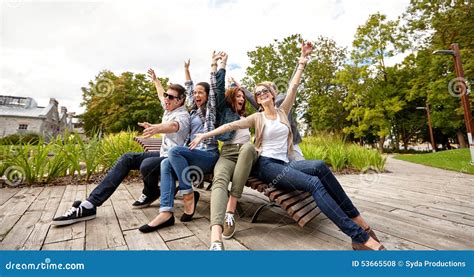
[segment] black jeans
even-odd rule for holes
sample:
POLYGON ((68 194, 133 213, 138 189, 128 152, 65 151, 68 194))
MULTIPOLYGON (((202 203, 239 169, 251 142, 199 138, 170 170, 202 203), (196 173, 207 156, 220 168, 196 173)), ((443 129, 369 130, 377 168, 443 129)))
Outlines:
POLYGON ((149 197, 159 197, 160 191, 158 184, 160 177, 160 167, 161 161, 167 157, 160 157, 160 152, 146 152, 136 153, 130 152, 121 156, 113 167, 109 171, 105 177, 97 187, 92 191, 87 200, 96 206, 101 206, 114 192, 129 173, 132 170, 140 170, 140 171, 144 184, 143 194, 149 197))

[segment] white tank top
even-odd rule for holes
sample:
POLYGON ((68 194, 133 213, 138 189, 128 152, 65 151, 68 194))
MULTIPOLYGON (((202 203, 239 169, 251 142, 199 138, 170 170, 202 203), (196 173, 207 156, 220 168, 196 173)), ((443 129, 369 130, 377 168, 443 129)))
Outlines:
POLYGON ((264 114, 264 125, 262 145, 261 150, 262 148, 261 156, 263 156, 289 162, 288 157, 288 140, 289 130, 287 126, 280 122, 280 118, 277 113, 277 120, 269 120, 264 114))

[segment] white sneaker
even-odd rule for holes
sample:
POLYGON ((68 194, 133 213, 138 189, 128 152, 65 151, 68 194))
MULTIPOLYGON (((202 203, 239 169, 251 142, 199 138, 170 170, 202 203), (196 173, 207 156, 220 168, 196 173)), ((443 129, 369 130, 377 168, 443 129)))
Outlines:
POLYGON ((214 251, 221 251, 225 250, 224 247, 223 243, 220 241, 216 241, 212 242, 210 247, 209 250, 214 251))

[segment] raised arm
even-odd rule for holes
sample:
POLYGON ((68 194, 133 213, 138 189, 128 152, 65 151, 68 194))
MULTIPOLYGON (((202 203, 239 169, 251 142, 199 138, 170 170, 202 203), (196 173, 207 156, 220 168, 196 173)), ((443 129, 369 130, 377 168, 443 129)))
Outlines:
POLYGON ((148 71, 148 75, 151 79, 155 85, 156 90, 157 90, 158 97, 162 104, 163 102, 164 104, 164 93, 165 91, 162 85, 160 80, 157 78, 155 73, 153 69, 150 68, 148 71))
POLYGON ((223 99, 225 92, 225 86, 226 66, 228 57, 227 53, 223 52, 220 52, 221 60, 219 64, 218 70, 216 74, 216 88, 217 86, 216 94, 218 98, 218 100, 222 97, 223 99))
MULTIPOLYGON (((217 91, 216 82, 216 78, 217 62, 221 57, 221 52, 217 53, 214 51, 212 55, 211 69, 210 78, 210 89, 206 105, 206 115, 204 125, 204 131, 209 132, 215 129, 216 119, 216 89, 217 91)), ((205 141, 205 143, 210 143, 212 139, 210 139, 205 141)))
POLYGON ((258 116, 258 113, 254 113, 254 114, 242 119, 225 124, 209 132, 205 133, 196 134, 194 140, 189 143, 189 149, 194 149, 198 145, 199 145, 201 141, 227 132, 239 129, 243 129, 250 128, 255 126, 256 116, 258 116))
POLYGON ((280 107, 287 115, 289 113, 295 101, 297 89, 301 81, 301 78, 305 67, 308 61, 308 58, 312 51, 313 50, 313 46, 311 42, 303 42, 301 49, 301 53, 300 57, 298 61, 298 66, 296 72, 293 76, 289 84, 288 90, 285 99, 280 107))
POLYGON ((185 80, 186 96, 186 101, 185 105, 188 107, 192 107, 194 101, 193 96, 193 88, 194 90, 193 82, 191 78, 189 67, 190 65, 190 59, 186 60, 188 61, 184 61, 185 80))
POLYGON ((165 123, 155 124, 144 123, 140 123, 138 124, 146 129, 143 132, 144 138, 148 138, 156 134, 171 133, 176 133, 179 129, 179 123, 175 121, 170 121, 165 123))

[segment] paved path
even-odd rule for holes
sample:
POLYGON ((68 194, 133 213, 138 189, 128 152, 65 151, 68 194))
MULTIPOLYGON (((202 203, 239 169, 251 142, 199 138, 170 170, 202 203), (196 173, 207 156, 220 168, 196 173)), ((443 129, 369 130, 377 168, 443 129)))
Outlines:
MULTIPOLYGON (((141 234, 137 228, 151 219, 158 213, 158 202, 143 210, 131 209, 131 204, 140 194, 142 185, 138 183, 122 184, 110 200, 98 209, 97 219, 60 228, 49 225, 52 218, 65 212, 75 199, 84 199, 95 185, 44 187, 0 189, 0 249, 64 249, 85 250, 107 249, 111 250, 176 249, 207 249, 209 245, 209 202, 210 192, 201 190, 201 199, 194 221, 187 223, 178 222, 171 228, 148 234, 141 234)), ((391 173, 362 175, 342 175, 338 176, 345 189, 363 215, 376 231, 379 237, 388 249, 474 249, 474 176, 414 164, 389 158, 387 168, 391 173)), ((350 250, 350 240, 322 214, 301 229, 279 207, 264 210, 257 223, 251 224, 249 216, 238 218, 237 231, 233 240, 225 241, 226 249, 325 249, 350 250)), ((241 202, 246 214, 252 214, 267 197, 246 187, 241 202)), ((182 215, 182 201, 178 198, 176 218, 182 215)))

